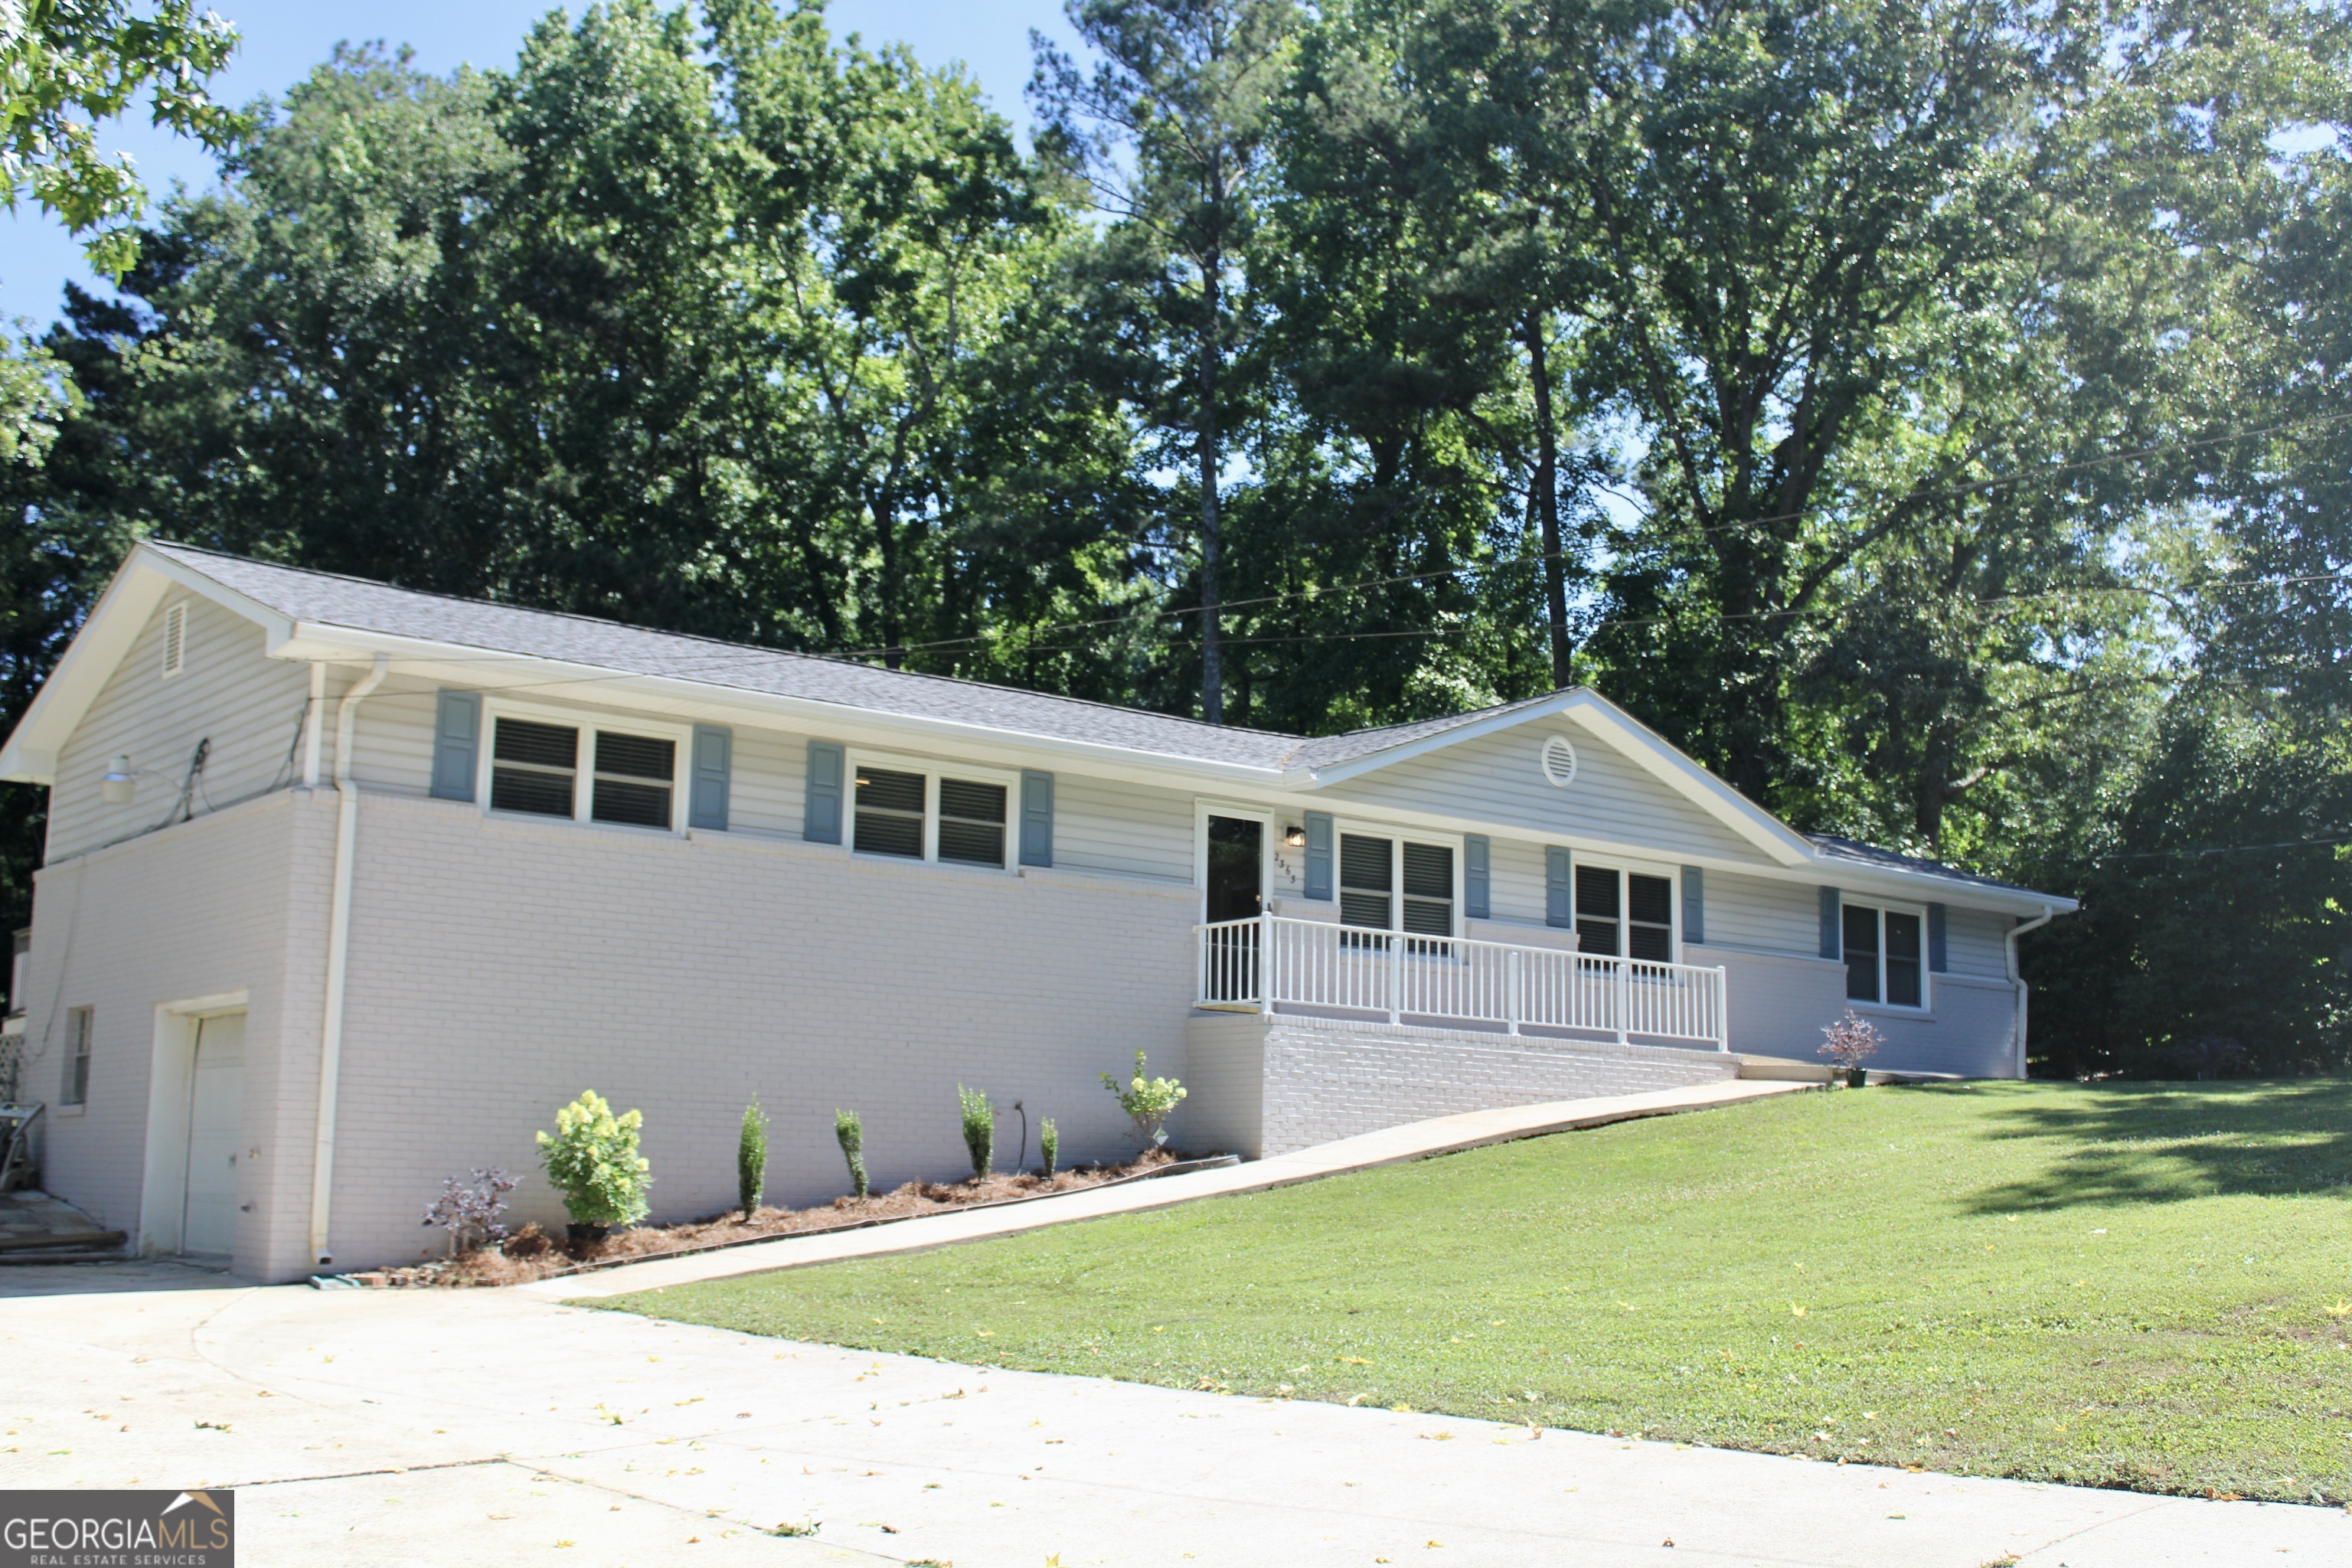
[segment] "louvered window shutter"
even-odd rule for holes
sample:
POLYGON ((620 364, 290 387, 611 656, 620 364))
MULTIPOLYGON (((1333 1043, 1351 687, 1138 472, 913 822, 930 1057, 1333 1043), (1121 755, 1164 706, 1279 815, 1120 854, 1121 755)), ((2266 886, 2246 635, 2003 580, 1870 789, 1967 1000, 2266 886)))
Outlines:
POLYGON ((1306 836, 1305 897, 1310 900, 1329 901, 1333 899, 1333 819, 1328 813, 1309 812, 1305 815, 1306 836))
POLYGON ((443 688, 438 693, 435 747, 430 792, 432 797, 469 802, 476 800, 480 725, 480 693, 443 688))
POLYGON ((842 840, 844 750, 841 744, 813 740, 808 742, 803 837, 805 841, 838 845, 842 840))
POLYGON ((1549 926, 1559 928, 1572 928, 1574 923, 1573 868, 1571 851, 1564 847, 1548 847, 1546 850, 1546 920, 1549 926))
POLYGON ((1927 922, 1928 969, 1935 973, 1945 973, 1948 967, 1947 944, 1947 905, 1932 902, 1927 906, 1927 922))
POLYGON ((688 804, 688 827, 696 829, 724 831, 728 828, 731 785, 731 730, 725 727, 698 725, 694 728, 691 747, 691 775, 688 804))
POLYGON ((1019 862, 1023 865, 1050 868, 1053 864, 1055 778, 1050 772, 1024 771, 1022 775, 1019 862))
POLYGON ((1483 920, 1490 918, 1490 841, 1486 836, 1470 835, 1465 838, 1465 918, 1483 920))
POLYGON ((1685 866, 1681 870, 1683 902, 1683 942, 1687 944, 1704 944, 1705 939, 1703 868, 1685 866))
POLYGON ((1819 921, 1819 955, 1825 960, 1841 960, 1843 956, 1839 889, 1830 887, 1823 887, 1819 889, 1820 910, 1819 921))

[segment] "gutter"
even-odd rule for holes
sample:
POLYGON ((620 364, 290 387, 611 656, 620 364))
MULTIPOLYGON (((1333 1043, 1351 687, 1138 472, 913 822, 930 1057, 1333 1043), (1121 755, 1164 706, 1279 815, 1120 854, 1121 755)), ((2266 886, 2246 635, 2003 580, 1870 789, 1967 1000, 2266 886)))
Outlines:
POLYGON ((383 683, 388 673, 389 655, 378 652, 369 671, 345 691, 338 703, 332 782, 339 796, 326 974, 310 1228, 310 1254, 319 1265, 330 1262, 327 1247, 345 994, 352 885, 355 855, 357 796, 350 777, 357 705, 383 683))
POLYGON ((2057 911, 2046 904, 2037 917, 2012 926, 2004 938, 2007 975, 2014 994, 2013 1044, 2013 1060, 2016 1078, 2021 1080, 2027 1077, 2027 1053, 2028 989, 2021 977, 2018 940, 2021 936, 2048 923, 2057 911))

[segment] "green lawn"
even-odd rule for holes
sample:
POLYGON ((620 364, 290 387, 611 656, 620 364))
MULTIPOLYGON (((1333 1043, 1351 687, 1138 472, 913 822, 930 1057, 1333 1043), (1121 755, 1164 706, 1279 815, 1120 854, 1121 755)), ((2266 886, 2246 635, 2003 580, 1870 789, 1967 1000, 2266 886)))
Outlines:
POLYGON ((2352 1488, 2352 1091, 2335 1081, 2093 1087, 2003 1084, 1820 1093, 1537 1140, 1293 1187, 927 1252, 674 1289, 602 1303, 684 1321, 1013 1368, 1093 1373, 1164 1385, 1389 1405, 1729 1447, 2147 1489, 2342 1501, 2352 1488))

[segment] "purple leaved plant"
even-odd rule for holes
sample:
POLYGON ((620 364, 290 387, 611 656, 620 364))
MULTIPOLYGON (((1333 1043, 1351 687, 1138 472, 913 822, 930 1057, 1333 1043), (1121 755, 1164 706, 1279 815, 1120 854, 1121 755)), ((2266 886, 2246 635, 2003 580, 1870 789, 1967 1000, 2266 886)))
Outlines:
POLYGON ((1833 1058, 1841 1068, 1850 1072, 1856 1069, 1884 1044, 1885 1037, 1873 1024, 1848 1008, 1838 1021, 1823 1027, 1825 1041, 1817 1053, 1833 1058))
POLYGON ((423 1225, 440 1226, 449 1235, 452 1256, 474 1247, 502 1241, 509 1232, 499 1220, 506 1206, 505 1195, 515 1188, 518 1180, 497 1167, 475 1169, 469 1183, 453 1175, 446 1179, 444 1195, 424 1210, 423 1225))

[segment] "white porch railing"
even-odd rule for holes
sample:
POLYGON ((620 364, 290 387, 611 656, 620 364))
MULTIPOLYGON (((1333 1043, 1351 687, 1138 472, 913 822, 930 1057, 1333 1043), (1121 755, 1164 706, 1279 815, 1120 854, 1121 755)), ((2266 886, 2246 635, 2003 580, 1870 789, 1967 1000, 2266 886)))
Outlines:
POLYGON ((1650 962, 1487 942, 1377 931, 1314 921, 1266 915, 1197 926, 1199 1007, 1256 1010, 1290 1006, 1373 1013, 1395 1022, 1406 1017, 1500 1025, 1514 1035, 1528 1027, 1701 1042, 1727 1052, 1724 969, 1650 962))

